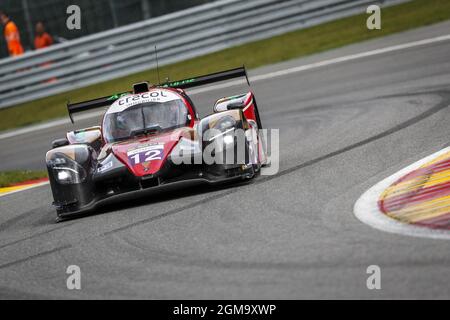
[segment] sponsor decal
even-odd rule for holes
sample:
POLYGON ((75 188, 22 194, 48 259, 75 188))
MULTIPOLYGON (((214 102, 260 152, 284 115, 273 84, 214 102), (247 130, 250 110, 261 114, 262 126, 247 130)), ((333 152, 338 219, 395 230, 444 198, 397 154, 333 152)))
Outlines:
POLYGON ((164 90, 154 90, 156 91, 151 91, 135 95, 127 95, 114 102, 113 104, 107 112, 107 114, 121 112, 130 107, 139 104, 151 102, 166 102, 181 99, 178 95, 172 92, 164 90))
POLYGON ((182 85, 191 83, 195 82, 196 79, 194 78, 190 78, 192 79, 186 79, 186 80, 170 82, 166 84, 163 85, 163 87, 177 87, 182 85))
POLYGON ((131 94, 127 92, 125 93, 115 94, 111 96, 107 99, 107 101, 116 100, 120 99, 120 98, 131 94))
POLYGON ((109 161, 109 162, 103 165, 96 170, 100 173, 101 173, 106 171, 112 168, 113 164, 112 161, 109 161))

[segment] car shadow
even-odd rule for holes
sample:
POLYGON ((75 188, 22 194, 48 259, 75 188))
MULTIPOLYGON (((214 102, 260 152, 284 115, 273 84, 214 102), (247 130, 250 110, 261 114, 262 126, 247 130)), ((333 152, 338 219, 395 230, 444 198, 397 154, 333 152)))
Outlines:
POLYGON ((254 179, 251 179, 214 185, 204 184, 196 184, 190 187, 181 186, 177 187, 172 187, 168 190, 142 190, 133 194, 129 195, 125 198, 121 196, 111 198, 103 201, 99 206, 92 210, 87 212, 62 219, 57 219, 57 222, 64 222, 105 214, 111 214, 118 211, 140 207, 148 205, 166 202, 178 199, 186 198, 203 194, 208 194, 220 191, 224 191, 241 187, 251 184, 254 179))

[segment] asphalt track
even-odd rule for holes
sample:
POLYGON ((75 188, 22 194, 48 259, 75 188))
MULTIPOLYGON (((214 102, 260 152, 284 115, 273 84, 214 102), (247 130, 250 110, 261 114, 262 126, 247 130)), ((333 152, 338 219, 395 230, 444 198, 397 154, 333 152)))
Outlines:
MULTIPOLYGON (((264 126, 280 129, 280 172, 274 176, 261 176, 251 184, 226 188, 199 187, 158 194, 131 201, 113 204, 88 217, 55 224, 49 187, 44 186, 0 198, 0 298, 184 298, 288 298, 450 298, 450 241, 417 238, 381 232, 362 223, 353 216, 353 205, 362 193, 374 184, 409 164, 446 146, 450 138, 450 40, 428 45, 387 53, 257 82, 252 86, 260 106, 264 126), (66 268, 70 265, 80 265, 82 289, 70 291, 66 288, 66 268), (381 290, 368 290, 366 268, 373 263, 381 267, 381 290)), ((51 139, 59 136, 70 126, 64 125, 0 141, 1 159, 0 170, 15 168, 40 168, 51 139)), ((302 59, 255 70, 250 76, 392 45, 449 34, 450 22, 355 45, 302 59)), ((242 91, 246 87, 234 87, 219 91, 212 91, 193 96, 202 114, 209 112, 216 97, 242 91)), ((78 127, 95 123, 92 119, 77 123, 78 127)))

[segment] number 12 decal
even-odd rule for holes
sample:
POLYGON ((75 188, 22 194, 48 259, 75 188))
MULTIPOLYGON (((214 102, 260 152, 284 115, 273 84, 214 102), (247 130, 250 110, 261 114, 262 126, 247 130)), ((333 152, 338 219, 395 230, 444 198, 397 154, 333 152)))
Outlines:
POLYGON ((130 160, 132 161, 134 165, 140 164, 142 162, 147 162, 155 160, 162 160, 163 156, 163 149, 164 149, 163 145, 156 145, 150 147, 142 148, 142 150, 136 150, 132 152, 136 154, 134 154, 129 156, 130 160))
POLYGON ((152 150, 145 153, 144 155, 148 157, 143 161, 147 162, 148 161, 157 160, 161 160, 162 158, 162 150, 160 149, 154 149, 156 150, 152 150))

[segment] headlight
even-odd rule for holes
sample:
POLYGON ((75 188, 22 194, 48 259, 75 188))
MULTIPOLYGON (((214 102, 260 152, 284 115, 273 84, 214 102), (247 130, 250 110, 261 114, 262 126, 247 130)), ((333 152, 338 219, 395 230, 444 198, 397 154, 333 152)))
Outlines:
POLYGON ((212 126, 204 135, 204 139, 208 141, 212 141, 219 137, 222 138, 224 143, 227 144, 233 143, 234 141, 233 133, 236 128, 236 121, 233 117, 229 116, 225 116, 212 126))
POLYGON ((58 156, 51 162, 51 167, 56 181, 61 184, 78 184, 83 182, 86 178, 86 173, 85 169, 76 162, 66 157, 58 156))
POLYGON ((228 129, 232 128, 236 126, 236 121, 233 117, 229 116, 225 116, 216 123, 212 129, 217 129, 221 131, 224 131, 228 129))
POLYGON ((228 135, 224 136, 223 140, 225 144, 230 144, 234 143, 234 136, 232 135, 228 135))
POLYGON ((60 170, 62 171, 58 171, 57 176, 58 181, 69 181, 71 177, 71 175, 66 171, 68 170, 60 170))

